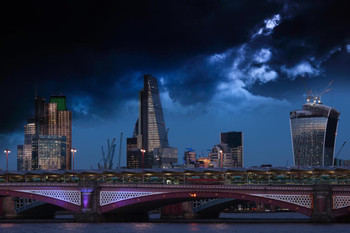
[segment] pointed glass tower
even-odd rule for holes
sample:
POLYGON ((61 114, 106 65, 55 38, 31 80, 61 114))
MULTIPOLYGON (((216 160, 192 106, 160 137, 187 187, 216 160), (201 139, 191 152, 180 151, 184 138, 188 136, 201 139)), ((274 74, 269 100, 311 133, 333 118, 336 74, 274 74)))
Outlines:
MULTIPOLYGON (((133 146, 129 148, 133 148, 134 152, 128 150, 128 161, 130 161, 130 164, 142 164, 140 156, 142 154, 135 148, 141 149, 145 149, 146 151, 144 155, 144 167, 149 168, 153 166, 154 160, 154 152, 153 154, 155 148, 165 148, 169 147, 168 139, 167 134, 159 93, 158 84, 156 78, 150 75, 144 75, 144 88, 140 91, 139 96, 139 117, 135 125, 134 133, 133 137, 137 138, 137 142, 133 141, 133 146), (141 162, 134 163, 130 160, 134 159, 141 162)), ((131 166, 127 166, 130 168, 136 168, 131 166)))

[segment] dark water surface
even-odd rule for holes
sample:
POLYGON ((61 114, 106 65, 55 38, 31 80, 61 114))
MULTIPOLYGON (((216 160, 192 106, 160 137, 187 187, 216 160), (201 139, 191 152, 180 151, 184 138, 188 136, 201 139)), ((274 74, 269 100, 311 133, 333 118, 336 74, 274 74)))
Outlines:
POLYGON ((350 232, 350 224, 310 224, 298 223, 294 224, 282 223, 253 223, 249 224, 231 223, 158 223, 101 223, 97 224, 85 223, 2 223, 0 226, 0 232, 9 233, 74 233, 114 233, 118 232, 123 233, 177 233, 194 232, 207 233, 211 232, 220 233, 334 233, 345 233, 350 232))

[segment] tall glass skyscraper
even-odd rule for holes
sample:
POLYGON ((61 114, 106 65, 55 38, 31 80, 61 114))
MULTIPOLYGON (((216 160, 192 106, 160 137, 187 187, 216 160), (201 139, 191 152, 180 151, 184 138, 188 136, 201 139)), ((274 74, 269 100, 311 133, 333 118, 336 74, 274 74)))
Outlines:
POLYGON ((290 122, 292 141, 293 148, 294 164, 297 166, 333 166, 334 148, 338 122, 340 113, 336 109, 322 104, 318 97, 314 97, 310 103, 310 98, 303 106, 301 110, 296 110, 290 113, 290 122))
MULTIPOLYGON (((136 145, 134 140, 129 140, 130 143, 133 142, 133 147, 131 145, 127 145, 127 148, 133 148, 127 151, 127 158, 133 158, 140 161, 139 156, 143 155, 135 149, 136 148, 145 150, 144 157, 144 167, 147 168, 152 167, 154 163, 154 148, 169 148, 166 126, 164 120, 163 112, 160 99, 158 86, 157 79, 150 75, 144 75, 144 88, 140 91, 139 96, 140 105, 139 106, 139 117, 135 125, 134 133, 133 137, 136 138, 136 145)), ((140 164, 128 160, 127 164, 140 164)), ((137 168, 135 167, 128 167, 131 168, 137 168)), ((177 153, 176 158, 177 160, 177 153)))

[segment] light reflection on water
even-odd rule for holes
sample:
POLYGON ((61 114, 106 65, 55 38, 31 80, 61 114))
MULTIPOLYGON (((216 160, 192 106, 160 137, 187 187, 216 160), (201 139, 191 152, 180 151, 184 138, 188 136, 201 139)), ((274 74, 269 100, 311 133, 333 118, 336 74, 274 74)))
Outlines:
POLYGON ((209 233, 213 232, 218 233, 248 233, 252 232, 257 233, 319 233, 342 232, 349 232, 350 224, 305 224, 299 223, 295 224, 279 223, 246 224, 234 223, 155 223, 98 223, 94 224, 82 223, 18 223, 12 224, 0 224, 0 233, 35 233, 72 233, 70 232, 83 233, 181 233, 192 232, 209 233))

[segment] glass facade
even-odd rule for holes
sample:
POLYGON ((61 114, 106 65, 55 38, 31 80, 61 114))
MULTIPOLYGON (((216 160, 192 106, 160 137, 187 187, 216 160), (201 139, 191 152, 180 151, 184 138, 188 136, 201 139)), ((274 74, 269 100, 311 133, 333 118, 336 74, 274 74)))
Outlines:
POLYGON ((333 108, 317 103, 308 103, 303 105, 302 110, 297 110, 290 113, 290 123, 292 139, 294 162, 296 166, 333 166, 334 148, 337 126, 340 113, 333 108))
POLYGON ((144 88, 141 92, 141 132, 143 141, 143 145, 147 152, 153 152, 154 148, 159 148, 168 147, 168 141, 166 129, 164 120, 162 107, 161 105, 158 86, 156 78, 149 75, 144 75, 144 88))
POLYGON ((33 147, 32 154, 32 169, 35 170, 39 169, 42 170, 62 170, 66 168, 66 155, 67 145, 65 136, 51 135, 42 135, 33 137, 32 149, 33 147))
POLYGON ((70 111, 59 111, 57 112, 58 126, 58 135, 67 137, 66 138, 67 145, 66 156, 66 164, 68 165, 67 168, 69 171, 71 168, 71 158, 72 138, 72 112, 70 111))
POLYGON ((31 170, 32 164, 32 140, 36 133, 36 125, 33 119, 32 119, 28 121, 28 122, 24 127, 24 145, 18 145, 17 148, 17 170, 31 170))
POLYGON ((145 164, 145 168, 151 168, 154 164, 154 148, 168 148, 169 146, 166 127, 164 120, 163 112, 160 99, 158 86, 157 79, 149 75, 144 75, 144 87, 139 96, 140 100, 139 117, 135 125, 134 133, 133 137, 138 139, 136 145, 138 149, 145 149, 146 151, 144 156, 145 164))

